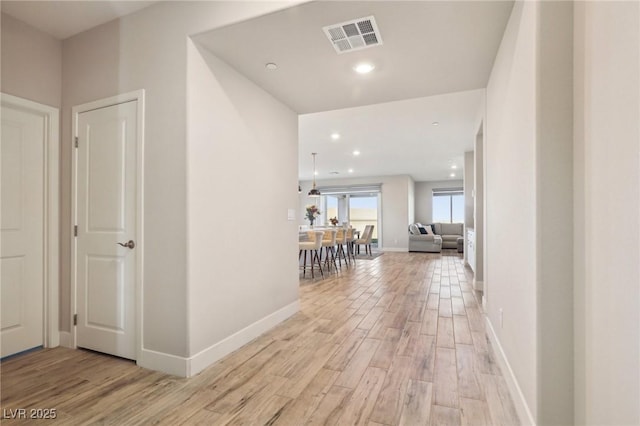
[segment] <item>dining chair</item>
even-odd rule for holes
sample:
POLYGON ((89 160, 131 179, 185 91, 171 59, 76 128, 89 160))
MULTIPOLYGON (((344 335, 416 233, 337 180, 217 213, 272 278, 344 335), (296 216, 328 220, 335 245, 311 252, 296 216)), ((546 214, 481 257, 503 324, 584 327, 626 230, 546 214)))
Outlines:
POLYGON ((374 225, 366 225, 361 238, 357 239, 355 243, 358 249, 359 254, 361 244, 365 246, 365 253, 370 256, 372 255, 371 248, 372 237, 374 225))

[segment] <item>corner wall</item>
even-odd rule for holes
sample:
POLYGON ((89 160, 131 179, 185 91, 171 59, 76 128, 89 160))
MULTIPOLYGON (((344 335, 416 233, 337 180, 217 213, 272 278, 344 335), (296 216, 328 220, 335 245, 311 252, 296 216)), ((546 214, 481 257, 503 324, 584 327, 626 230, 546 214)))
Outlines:
POLYGON ((2 13, 0 26, 1 32, 1 53, 0 90, 4 93, 30 100, 55 107, 60 109, 62 94, 62 42, 10 16, 2 13))
POLYGON ((287 210, 297 208, 298 115, 204 49, 189 41, 188 50, 187 137, 188 237, 188 291, 189 351, 193 359, 192 374, 251 340, 298 310, 297 221, 287 220, 287 210))
POLYGON ((485 192, 486 212, 486 265, 484 286, 487 318, 495 337, 512 371, 519 390, 512 394, 515 404, 525 407, 518 411, 523 423, 535 422, 538 403, 537 386, 538 359, 537 354, 537 309, 536 182, 536 71, 537 3, 524 1, 515 4, 493 67, 486 92, 485 154, 486 174, 485 192))
POLYGON ((438 188, 464 188, 464 180, 448 180, 444 181, 429 181, 415 182, 415 218, 414 222, 418 222, 424 224, 432 223, 432 215, 433 209, 432 204, 433 196, 433 189, 438 188))
POLYGON ((573 87, 572 48, 573 2, 529 2, 515 3, 487 88, 486 153, 486 247, 485 295, 489 332, 508 365, 507 372, 513 396, 523 422, 545 425, 574 424, 573 395, 573 236, 572 149, 573 87))

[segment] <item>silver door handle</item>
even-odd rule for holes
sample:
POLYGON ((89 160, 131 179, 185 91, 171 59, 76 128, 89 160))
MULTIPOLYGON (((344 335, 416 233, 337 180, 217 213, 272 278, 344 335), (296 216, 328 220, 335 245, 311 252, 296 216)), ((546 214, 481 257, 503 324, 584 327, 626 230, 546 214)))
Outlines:
POLYGON ((122 243, 118 242, 117 244, 118 244, 123 247, 127 247, 127 248, 131 249, 135 248, 135 242, 132 240, 130 240, 126 243, 122 243))

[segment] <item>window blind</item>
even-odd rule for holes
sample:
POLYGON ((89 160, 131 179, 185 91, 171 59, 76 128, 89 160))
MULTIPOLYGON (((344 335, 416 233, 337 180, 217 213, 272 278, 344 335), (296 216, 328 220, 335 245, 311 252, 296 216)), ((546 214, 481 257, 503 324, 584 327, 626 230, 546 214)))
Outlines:
POLYGON ((367 185, 338 186, 330 186, 318 187, 318 189, 322 195, 343 195, 352 194, 375 193, 381 193, 381 184, 369 184, 367 185))
POLYGON ((434 188, 432 191, 432 195, 435 196, 442 196, 459 195, 463 195, 464 193, 463 188, 459 187, 455 187, 457 188, 434 188))

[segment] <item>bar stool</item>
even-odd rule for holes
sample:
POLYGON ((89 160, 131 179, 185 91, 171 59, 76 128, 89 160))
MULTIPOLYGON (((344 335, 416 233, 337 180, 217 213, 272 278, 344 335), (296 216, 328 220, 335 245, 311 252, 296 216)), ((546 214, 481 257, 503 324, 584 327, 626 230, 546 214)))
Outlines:
MULTIPOLYGON (((324 248, 325 256, 325 264, 328 268, 330 272, 331 269, 331 264, 332 262, 337 272, 337 266, 335 257, 336 235, 337 231, 334 229, 326 230, 322 241, 322 248, 324 248)), ((321 259, 322 257, 322 249, 321 251, 321 259)))
POLYGON ((337 256, 338 262, 341 268, 341 260, 344 259, 345 263, 348 269, 349 264, 344 248, 344 244, 347 243, 348 245, 347 239, 346 230, 342 228, 338 228, 336 234, 337 256))
POLYGON ((354 250, 355 246, 355 241, 354 228, 351 227, 346 230, 346 234, 345 238, 347 247, 347 252, 348 258, 354 262, 355 264, 356 258, 354 250))
POLYGON ((319 250, 321 250, 322 246, 324 231, 310 231, 309 234, 313 233, 313 240, 307 241, 299 241, 299 260, 304 250, 303 278, 306 274, 307 262, 307 252, 310 252, 311 264, 310 266, 312 278, 315 278, 314 273, 315 266, 314 265, 314 260, 317 265, 317 267, 320 271, 322 278, 324 278, 323 272, 320 259, 319 250))

